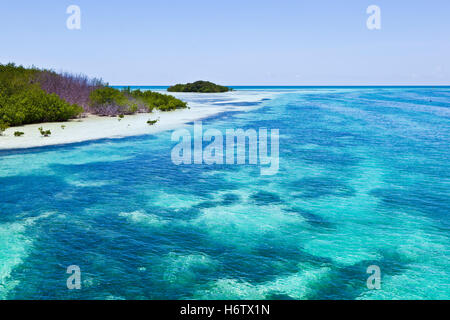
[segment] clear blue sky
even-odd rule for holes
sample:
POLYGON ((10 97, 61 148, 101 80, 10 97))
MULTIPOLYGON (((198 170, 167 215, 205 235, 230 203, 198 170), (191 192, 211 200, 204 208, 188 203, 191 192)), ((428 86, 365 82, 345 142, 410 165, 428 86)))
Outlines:
POLYGON ((45 0, 33 1, 15 0, 0 2, 0 63, 12 62, 86 74, 93 77, 100 77, 111 84, 163 85, 202 79, 229 85, 310 85, 420 84, 450 84, 450 0, 309 0, 279 1, 251 0, 202 1, 192 0, 107 0, 45 0), (82 10, 81 30, 67 30, 66 25, 66 8, 72 4, 78 5, 82 10), (366 8, 373 3, 381 8, 382 28, 374 31, 368 30, 366 8))

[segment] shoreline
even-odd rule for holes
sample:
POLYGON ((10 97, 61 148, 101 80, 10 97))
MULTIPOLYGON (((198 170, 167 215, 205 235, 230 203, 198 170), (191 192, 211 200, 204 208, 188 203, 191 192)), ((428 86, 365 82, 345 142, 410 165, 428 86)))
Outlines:
POLYGON ((173 94, 178 98, 186 99, 190 108, 166 112, 158 111, 150 113, 139 113, 132 115, 127 115, 119 121, 119 117, 103 117, 95 115, 89 115, 85 118, 75 119, 64 122, 57 122, 33 124, 8 128, 0 138, 0 151, 6 151, 23 150, 49 146, 65 145, 104 139, 117 139, 135 136, 154 134, 164 131, 175 129, 193 121, 200 120, 228 111, 247 111, 251 109, 245 104, 261 102, 270 97, 245 93, 232 93, 214 96, 221 99, 217 104, 211 103, 207 99, 203 102, 191 102, 189 98, 199 99, 199 95, 179 94, 173 94), (50 137, 42 137, 38 128, 51 131, 50 137), (149 125, 146 121, 160 119, 155 125, 149 125), (19 137, 14 136, 15 131, 25 132, 23 136, 19 137))

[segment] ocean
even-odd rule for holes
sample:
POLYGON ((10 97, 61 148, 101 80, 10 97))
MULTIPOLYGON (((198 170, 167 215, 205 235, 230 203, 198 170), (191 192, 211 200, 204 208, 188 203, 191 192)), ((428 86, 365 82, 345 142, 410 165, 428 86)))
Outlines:
MULTIPOLYGON (((119 139, 110 139, 67 145, 0 152, 0 299, 450 299, 450 87, 235 87, 237 94, 272 95, 257 102, 230 102, 218 94, 183 94, 185 101, 244 106, 203 120, 203 129, 279 129, 279 171, 273 175, 261 175, 260 164, 173 164, 171 152, 177 142, 172 141, 170 132, 119 139), (67 267, 77 265, 81 273, 81 290, 69 290, 67 267), (379 289, 368 286, 374 265, 379 271, 379 289)), ((193 123, 185 127, 192 131, 193 123)))

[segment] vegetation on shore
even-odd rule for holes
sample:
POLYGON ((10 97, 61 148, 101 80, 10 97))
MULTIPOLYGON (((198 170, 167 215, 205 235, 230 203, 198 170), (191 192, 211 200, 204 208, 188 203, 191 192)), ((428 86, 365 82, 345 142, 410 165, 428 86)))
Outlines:
POLYGON ((1 120, 0 121, 0 136, 4 134, 2 133, 7 129, 9 128, 9 124, 1 120))
POLYGON ((51 72, 34 68, 28 69, 21 67, 17 67, 12 63, 7 65, 0 65, 0 121, 11 126, 16 126, 29 123, 63 121, 77 116, 83 111, 82 107, 76 104, 68 102, 57 95, 53 90, 53 86, 46 82, 48 78, 46 75, 51 72), (50 90, 47 93, 43 88, 50 90))
POLYGON ((137 100, 147 105, 150 111, 156 109, 163 111, 170 111, 178 109, 182 109, 187 108, 187 103, 180 100, 170 95, 163 94, 155 92, 149 91, 133 90, 131 92, 129 88, 123 91, 128 95, 132 97, 137 100))
POLYGON ((39 131, 43 137, 49 137, 51 134, 51 130, 46 130, 41 127, 37 129, 39 130, 39 131))
POLYGON ((208 93, 218 93, 232 91, 232 89, 228 87, 215 84, 211 82, 207 81, 197 81, 193 83, 181 84, 177 84, 166 89, 170 92, 187 92, 208 93))
POLYGON ((133 114, 137 112, 151 112, 155 109, 165 111, 186 108, 186 103, 171 96, 149 91, 132 90, 128 88, 121 90, 111 87, 100 79, 90 79, 85 76, 66 73, 59 73, 49 70, 34 68, 26 68, 12 64, 0 65, 0 133, 10 126, 17 126, 35 123, 66 121, 78 117, 84 113, 88 113, 106 116, 114 116, 122 114, 133 114))

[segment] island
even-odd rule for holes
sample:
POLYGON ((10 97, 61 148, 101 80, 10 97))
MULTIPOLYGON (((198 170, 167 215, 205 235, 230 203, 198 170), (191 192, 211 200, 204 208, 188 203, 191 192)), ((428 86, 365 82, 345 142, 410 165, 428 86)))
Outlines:
POLYGON ((61 122, 87 115, 108 116, 117 116, 130 115, 138 113, 150 113, 154 110, 167 111, 188 108, 186 103, 170 95, 150 91, 132 90, 128 87, 124 89, 113 88, 99 79, 91 79, 85 76, 66 73, 58 73, 51 70, 25 67, 10 63, 4 65, 0 64, 0 134, 10 127, 49 122, 61 122))
MULTIPOLYGON (((105 139, 118 139, 126 137, 147 135, 178 128, 186 124, 212 116, 228 110, 231 106, 224 104, 213 105, 208 101, 190 100, 186 95, 184 100, 175 94, 152 91, 144 87, 140 87, 111 86, 102 80, 68 72, 57 72, 51 69, 19 66, 13 63, 4 64, 0 63, 0 150, 12 150, 70 144, 105 139)), ((224 92, 229 89, 211 84, 198 86, 203 88, 203 92, 224 92)), ((255 96, 242 94, 238 96, 246 100, 253 100, 255 96)))
POLYGON ((196 81, 196 82, 184 84, 177 84, 168 88, 167 91, 172 92, 186 92, 207 93, 221 93, 231 91, 233 89, 225 86, 218 85, 208 81, 196 81))

